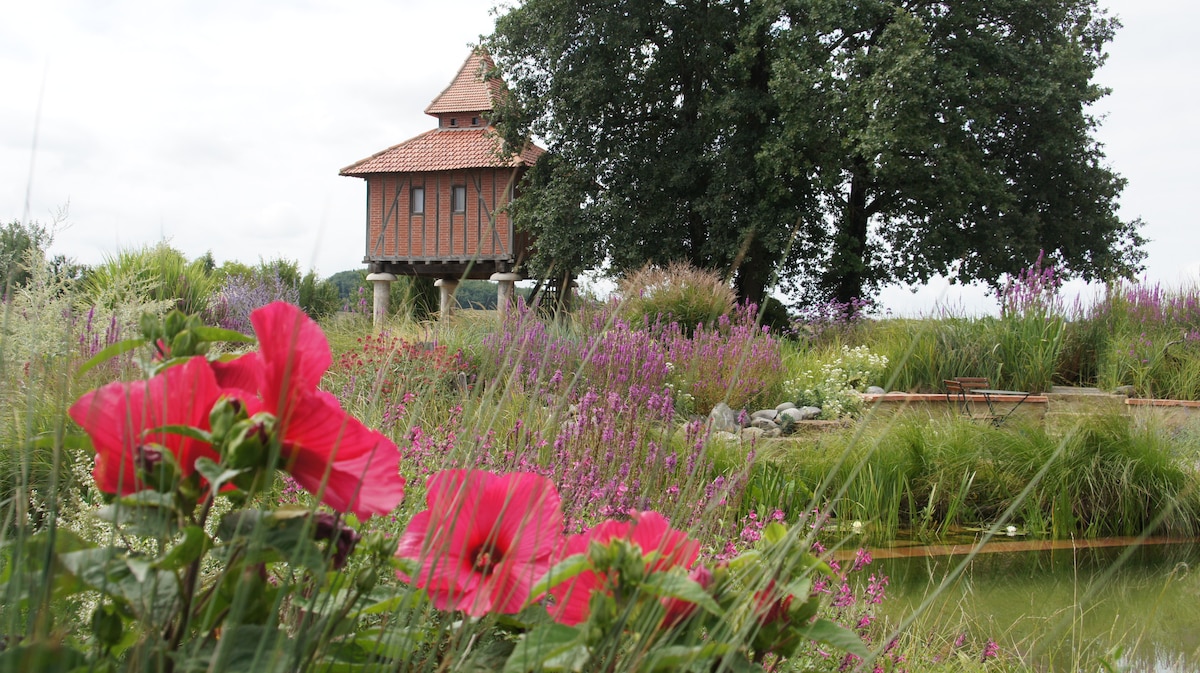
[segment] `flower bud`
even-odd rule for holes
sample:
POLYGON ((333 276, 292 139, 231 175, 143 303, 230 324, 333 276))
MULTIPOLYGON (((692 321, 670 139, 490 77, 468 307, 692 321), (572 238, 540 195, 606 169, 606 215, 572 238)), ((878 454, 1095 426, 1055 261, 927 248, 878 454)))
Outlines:
POLYGON ((379 574, 374 568, 361 568, 357 573, 355 577, 355 584, 357 589, 363 593, 368 593, 378 584, 379 574))
POLYGON ((314 540, 320 541, 328 540, 333 549, 333 568, 338 569, 343 568, 358 542, 360 537, 356 531, 346 526, 340 519, 329 513, 321 512, 313 515, 314 527, 314 540))
POLYGON ((160 492, 170 492, 176 488, 180 474, 172 454, 156 444, 139 445, 135 450, 134 464, 139 477, 146 485, 160 492))
POLYGON ((153 474, 163 460, 163 453, 161 448, 155 445, 139 445, 135 452, 135 464, 136 468, 148 474, 153 474))

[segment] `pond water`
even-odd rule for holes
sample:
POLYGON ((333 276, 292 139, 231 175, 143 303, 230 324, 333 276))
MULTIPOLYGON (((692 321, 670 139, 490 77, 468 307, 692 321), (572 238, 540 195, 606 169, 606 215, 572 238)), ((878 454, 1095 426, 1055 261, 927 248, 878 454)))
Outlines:
MULTIPOLYGON (((1129 547, 1117 540, 1072 547, 1072 542, 1059 542, 1056 549, 1038 549, 1050 543, 997 542, 986 546, 916 619, 917 633, 965 634, 974 641, 995 639, 1003 651, 1043 670, 1096 670, 1099 658, 1124 647, 1117 663, 1128 670, 1168 672, 1200 670, 1200 543, 1157 542, 1129 547)), ((894 624, 908 617, 966 557, 961 549, 911 548, 876 550, 872 571, 889 576, 888 596, 880 614, 894 624)))

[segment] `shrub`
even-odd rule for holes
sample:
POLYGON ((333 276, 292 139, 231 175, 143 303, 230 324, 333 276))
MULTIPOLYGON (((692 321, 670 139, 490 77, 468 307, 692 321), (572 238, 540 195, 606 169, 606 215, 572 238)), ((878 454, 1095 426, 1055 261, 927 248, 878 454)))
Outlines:
POLYGON ((632 324, 651 324, 661 319, 663 323, 678 322, 689 335, 698 325, 711 326, 720 316, 728 314, 734 307, 736 299, 734 292, 716 272, 698 269, 684 263, 674 263, 667 267, 647 266, 623 279, 619 284, 618 291, 622 299, 620 314, 632 324))
POLYGON ((771 402, 783 380, 784 375, 779 344, 767 328, 756 325, 757 310, 753 304, 747 304, 728 314, 720 316, 711 328, 699 326, 690 335, 679 326, 667 327, 667 356, 673 367, 680 389, 689 393, 696 412, 705 414, 718 403, 724 401, 735 409, 746 407, 762 402, 771 402))
POLYGON ((274 301, 298 302, 299 294, 295 286, 287 283, 278 273, 265 274, 252 270, 249 274, 233 273, 226 275, 220 289, 203 314, 205 320, 211 324, 249 334, 252 330, 249 317, 253 311, 274 301))
POLYGON ((301 280, 298 287, 298 296, 299 306, 312 318, 316 320, 326 317, 337 311, 341 303, 337 287, 328 281, 318 277, 315 271, 311 270, 301 280))
POLYGON ((872 353, 866 346, 850 347, 843 345, 840 352, 834 359, 823 364, 819 371, 807 370, 797 377, 789 380, 785 385, 788 395, 798 404, 816 406, 822 409, 821 418, 833 420, 845 416, 856 416, 862 411, 862 394, 868 386, 879 381, 888 364, 887 356, 872 353))
POLYGON ((91 304, 113 310, 122 304, 143 304, 149 302, 170 302, 172 306, 186 313, 198 313, 206 308, 217 287, 215 276, 209 274, 203 260, 189 262, 184 255, 163 241, 154 246, 122 251, 92 269, 84 279, 84 291, 91 304))

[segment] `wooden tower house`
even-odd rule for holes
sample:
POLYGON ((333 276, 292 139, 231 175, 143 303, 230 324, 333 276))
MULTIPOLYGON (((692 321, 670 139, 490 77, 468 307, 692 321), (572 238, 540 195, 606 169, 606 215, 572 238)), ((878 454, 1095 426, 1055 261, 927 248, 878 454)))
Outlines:
POLYGON ((504 152, 489 119, 500 97, 507 93, 502 80, 490 75, 495 65, 486 52, 478 48, 472 52, 449 85, 424 111, 437 119, 437 127, 342 169, 340 175, 362 178, 366 183, 366 261, 375 289, 375 312, 378 320, 386 310, 388 286, 398 275, 436 277, 441 290, 441 310, 444 315, 450 308, 454 289, 460 279, 490 279, 499 281, 499 305, 503 311, 512 297, 514 281, 521 279, 514 272, 530 252, 529 236, 515 230, 504 208, 515 195, 525 171, 545 152, 530 142, 518 152, 504 152))

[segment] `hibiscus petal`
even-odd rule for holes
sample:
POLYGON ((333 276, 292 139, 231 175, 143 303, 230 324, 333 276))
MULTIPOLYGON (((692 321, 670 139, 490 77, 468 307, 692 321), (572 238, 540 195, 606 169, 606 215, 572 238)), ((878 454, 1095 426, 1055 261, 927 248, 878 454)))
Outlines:
POLYGON ((299 308, 289 303, 277 301, 255 310, 250 317, 258 338, 263 370, 263 377, 259 391, 267 405, 280 415, 296 397, 315 391, 321 378, 332 363, 332 357, 328 342, 319 326, 299 308))
POLYGON ((494 533, 497 545, 505 550, 505 558, 518 562, 528 562, 538 560, 547 562, 560 543, 563 519, 559 494, 547 478, 531 473, 514 473, 501 476, 487 490, 483 504, 484 510, 497 512, 498 518, 494 533))
POLYGON ((97 487, 104 492, 125 495, 140 490, 145 486, 137 479, 134 461, 134 452, 139 443, 136 438, 138 428, 142 427, 145 386, 116 382, 84 394, 70 408, 68 413, 90 436, 96 453, 93 474, 97 487))
POLYGON ((399 473, 399 451, 393 442, 381 434, 370 429, 338 407, 331 396, 314 394, 300 396, 295 407, 296 414, 280 427, 286 462, 285 468, 301 485, 338 511, 351 511, 363 518, 392 511, 403 497, 405 480, 399 473))
POLYGON ((185 478, 195 472, 194 461, 203 455, 214 459, 218 456, 207 443, 177 434, 147 431, 166 425, 186 425, 205 430, 209 429, 208 414, 220 393, 212 371, 203 357, 196 357, 179 366, 171 367, 149 380, 113 383, 81 396, 67 413, 91 436, 97 455, 93 476, 100 490, 111 493, 129 494, 145 487, 136 477, 135 458, 138 447, 152 442, 161 445, 174 455, 185 478))
POLYGON ((224 388, 238 389, 254 394, 258 393, 263 372, 263 365, 259 352, 251 352, 227 362, 215 362, 211 363, 218 385, 224 388))
POLYGON ((587 570, 567 581, 558 585, 551 590, 551 594, 556 600, 547 607, 549 615, 557 622, 570 626, 574 626, 586 621, 590 612, 590 598, 593 592, 599 589, 601 582, 601 576, 592 570, 587 570))

